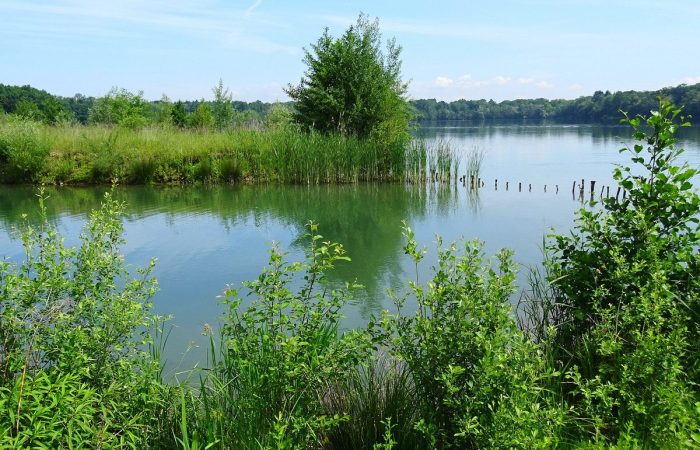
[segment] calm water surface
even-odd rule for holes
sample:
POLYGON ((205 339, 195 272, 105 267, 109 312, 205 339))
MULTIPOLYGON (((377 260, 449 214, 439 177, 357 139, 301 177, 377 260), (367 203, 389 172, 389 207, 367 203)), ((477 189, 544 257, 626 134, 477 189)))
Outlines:
MULTIPOLYGON (((431 249, 421 270, 425 280, 435 259, 435 234, 440 234, 447 242, 461 238, 482 240, 489 255, 503 247, 514 249, 516 262, 528 267, 541 262, 543 237, 553 229, 563 233, 572 227, 574 213, 582 204, 571 196, 571 186, 574 179, 597 180, 597 197, 601 185, 610 185, 613 164, 626 161, 617 151, 629 134, 628 127, 515 125, 493 126, 425 125, 419 133, 426 139, 447 139, 461 153, 476 147, 485 153, 482 176, 486 184, 476 195, 463 186, 380 184, 324 186, 122 187, 115 194, 127 203, 124 254, 129 265, 144 266, 152 257, 158 260, 155 273, 161 289, 154 299, 156 312, 174 316, 167 358, 178 361, 187 348, 204 344, 201 332, 205 322, 216 326, 223 309, 217 298, 228 283, 238 287, 242 281, 255 278, 266 264, 271 243, 277 243, 295 260, 303 258, 305 225, 310 218, 320 224, 320 232, 329 239, 343 243, 352 259, 330 275, 331 284, 356 280, 364 286, 346 309, 346 326, 361 326, 370 315, 390 306, 385 297, 386 288, 402 289, 405 279, 414 277, 414 268, 402 251, 401 220, 408 220, 421 243, 431 249), (499 179, 499 190, 494 190, 494 178, 499 179), (523 192, 518 192, 517 183, 523 182, 523 192)), ((50 218, 73 245, 76 241, 89 211, 97 207, 106 188, 51 188, 47 204, 50 218)), ((22 248, 14 238, 24 212, 35 218, 37 206, 34 188, 0 187, 0 254, 12 260, 21 260, 22 248)), ((687 150, 682 158, 696 166, 700 165, 700 132, 686 129, 681 143, 687 150)), ((195 348, 184 357, 188 365, 202 353, 195 348)))

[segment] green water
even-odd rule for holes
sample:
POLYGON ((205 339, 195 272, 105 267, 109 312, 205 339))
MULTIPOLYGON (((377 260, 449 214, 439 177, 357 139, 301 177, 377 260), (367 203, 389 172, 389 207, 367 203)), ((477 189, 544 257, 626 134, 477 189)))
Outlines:
MULTIPOLYGON (((223 310, 217 297, 229 283, 239 288, 241 281, 255 278, 266 263, 270 246, 276 242, 295 260, 303 258, 305 224, 311 219, 320 224, 320 231, 326 238, 343 243, 353 261, 341 264, 330 276, 331 283, 359 282, 364 286, 345 310, 345 326, 361 326, 373 314, 391 306, 385 294, 388 287, 399 291, 416 272, 402 251, 401 220, 406 220, 414 229, 419 240, 430 249, 420 276, 425 279, 435 258, 434 245, 436 233, 448 241, 463 238, 484 240, 488 254, 507 246, 515 251, 515 260, 524 266, 540 264, 543 238, 553 228, 563 233, 572 227, 574 211, 583 205, 571 193, 572 180, 595 179, 598 187, 610 184, 612 164, 626 160, 617 151, 627 129, 622 127, 567 126, 425 126, 421 132, 428 139, 448 139, 460 153, 477 146, 485 155, 483 170, 484 187, 475 192, 461 185, 437 185, 371 184, 328 186, 119 187, 114 195, 127 203, 124 253, 128 263, 138 267, 157 257, 155 274, 161 287, 154 300, 156 312, 173 316, 173 329, 167 352, 169 360, 177 362, 188 347, 205 344, 201 331, 206 322, 215 326, 223 310), (493 183, 499 178, 498 191, 493 183)), ((88 212, 98 206, 106 187, 84 188, 48 188, 48 215, 70 242, 75 244, 88 212)), ((16 227, 21 225, 25 212, 32 221, 37 214, 36 189, 25 187, 0 187, 0 254, 14 261, 22 257, 22 248, 14 238, 16 227)), ((684 135, 685 159, 694 165, 700 164, 700 138, 695 131, 684 135)), ((183 358, 188 364, 200 358, 201 352, 195 348, 183 358)))

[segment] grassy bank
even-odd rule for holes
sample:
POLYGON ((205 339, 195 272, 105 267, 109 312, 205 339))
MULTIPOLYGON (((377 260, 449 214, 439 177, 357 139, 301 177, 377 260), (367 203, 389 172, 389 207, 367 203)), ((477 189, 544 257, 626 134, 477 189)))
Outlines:
POLYGON ((164 381, 160 356, 167 339, 162 319, 151 314, 149 300, 157 287, 149 266, 137 272, 126 267, 121 252, 123 206, 108 194, 86 225, 79 248, 68 248, 53 226, 24 227, 21 238, 27 252, 21 264, 0 263, 0 412, 0 448, 291 449, 578 449, 697 448, 700 444, 700 228, 700 198, 690 182, 698 171, 686 165, 675 165, 674 131, 685 123, 674 106, 664 103, 648 118, 628 119, 637 143, 628 150, 636 167, 617 167, 614 177, 629 193, 621 202, 606 198, 599 209, 579 211, 573 233, 551 237, 543 276, 534 278, 517 317, 510 303, 517 269, 508 249, 488 258, 479 242, 438 243, 438 264, 424 268, 424 252, 408 225, 403 223, 404 251, 416 266, 402 290, 388 294, 397 308, 372 319, 365 329, 340 330, 341 312, 357 286, 331 287, 326 275, 349 258, 342 245, 324 240, 316 224, 309 222, 304 260, 291 262, 277 247, 272 247, 267 265, 255 280, 224 290, 225 311, 218 336, 205 328, 211 342, 208 367, 164 381), (430 282, 418 285, 419 272, 430 269, 430 282))
MULTIPOLYGON (((201 132, 170 127, 157 127, 138 130, 100 126, 49 126, 20 118, 6 118, 0 125, 0 182, 10 183, 61 184, 107 184, 117 181, 123 184, 167 183, 178 184, 230 182, 343 183, 362 181, 396 181, 409 177, 426 178, 428 171, 446 170, 441 179, 451 175, 451 168, 435 167, 427 163, 428 154, 439 151, 425 148, 423 143, 389 143, 374 139, 322 134, 314 132, 302 132, 291 126, 266 129, 231 129, 223 132, 211 131, 201 132)), ((441 165, 445 165, 445 148, 440 148, 441 165)))

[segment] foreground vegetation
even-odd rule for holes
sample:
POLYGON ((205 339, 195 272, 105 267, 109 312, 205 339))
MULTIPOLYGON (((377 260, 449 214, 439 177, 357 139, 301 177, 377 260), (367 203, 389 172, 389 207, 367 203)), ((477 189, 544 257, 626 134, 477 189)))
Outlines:
POLYGON ((691 185, 698 170, 676 163, 675 130, 687 124, 674 106, 664 102, 647 118, 629 118, 636 142, 629 150, 634 166, 615 169, 615 178, 629 193, 620 203, 607 198, 598 210, 580 210, 573 234, 550 238, 544 274, 536 275, 515 316, 511 304, 516 268, 507 249, 486 260, 479 242, 439 244, 439 261, 426 285, 417 282, 424 251, 404 223, 405 251, 415 262, 417 281, 408 281, 405 292, 391 293, 396 309, 372 320, 366 329, 340 331, 341 310, 356 286, 330 289, 325 275, 348 257, 340 244, 324 241, 313 222, 308 227, 306 261, 291 262, 274 246, 262 275, 237 290, 228 287, 223 296, 227 311, 219 335, 211 335, 210 366, 178 382, 162 378, 163 320, 150 312, 149 300, 157 288, 149 269, 128 271, 120 254, 122 206, 108 195, 86 225, 79 248, 66 248, 56 230, 47 224, 25 227, 21 235, 26 251, 22 264, 0 263, 0 411, 0 448, 227 448, 270 449, 315 448, 339 449, 556 448, 696 448, 700 445, 700 290, 699 231, 700 198, 691 185))

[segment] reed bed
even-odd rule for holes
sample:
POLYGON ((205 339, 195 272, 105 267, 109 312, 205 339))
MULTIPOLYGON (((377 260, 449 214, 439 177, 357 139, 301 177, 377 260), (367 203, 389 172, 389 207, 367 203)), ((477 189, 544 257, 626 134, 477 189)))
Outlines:
POLYGON ((219 132, 202 132, 172 128, 146 128, 139 130, 93 126, 51 127, 27 121, 0 123, 0 160, 4 160, 5 169, 0 169, 0 181, 8 183, 75 184, 98 184, 118 182, 124 184, 143 184, 154 183, 177 184, 232 182, 271 182, 312 184, 331 183, 349 183, 361 181, 395 181, 403 179, 407 153, 405 144, 344 136, 302 132, 292 127, 266 130, 236 129, 219 132))
POLYGON ((433 142, 416 139, 407 147, 405 156, 406 166, 404 171, 406 181, 413 183, 429 181, 447 183, 452 181, 456 182, 459 177, 460 160, 449 141, 440 139, 433 142))

